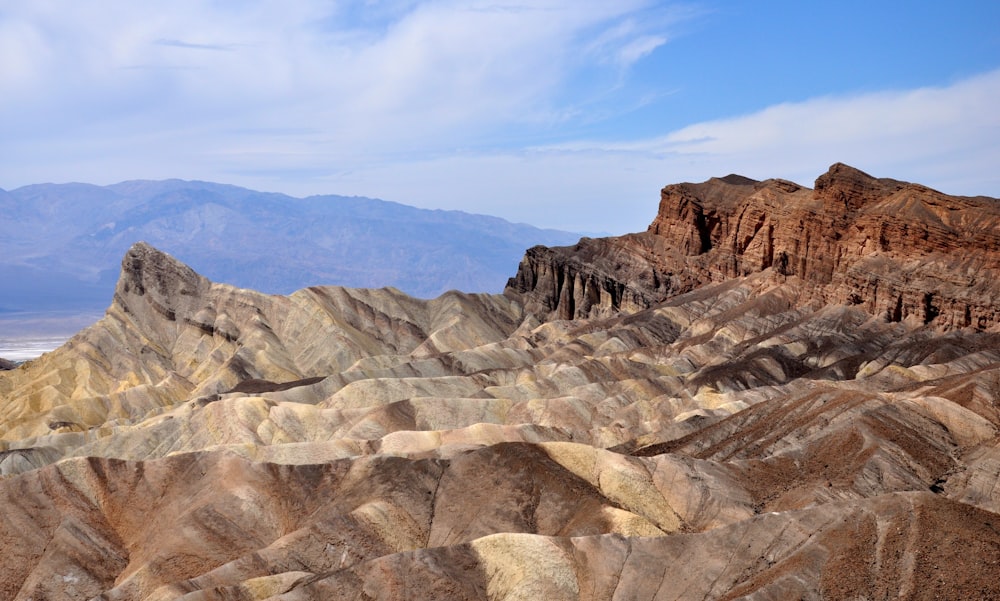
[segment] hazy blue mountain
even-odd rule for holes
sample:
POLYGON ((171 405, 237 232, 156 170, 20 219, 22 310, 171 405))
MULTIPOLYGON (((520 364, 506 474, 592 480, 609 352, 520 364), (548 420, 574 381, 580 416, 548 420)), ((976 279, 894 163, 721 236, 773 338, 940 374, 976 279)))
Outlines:
POLYGON ((417 297, 434 297, 451 288, 471 292, 500 292, 527 248, 536 244, 563 245, 575 243, 581 235, 508 222, 498 218, 455 211, 426 210, 375 199, 326 195, 301 198, 206 182, 169 180, 165 181, 130 181, 108 186, 81 184, 40 184, 0 192, 0 251, 4 258, 0 267, 0 311, 91 309, 108 305, 123 254, 133 243, 143 240, 169 253, 214 280, 273 293, 288 293, 308 285, 331 284, 358 287, 393 286, 417 297))

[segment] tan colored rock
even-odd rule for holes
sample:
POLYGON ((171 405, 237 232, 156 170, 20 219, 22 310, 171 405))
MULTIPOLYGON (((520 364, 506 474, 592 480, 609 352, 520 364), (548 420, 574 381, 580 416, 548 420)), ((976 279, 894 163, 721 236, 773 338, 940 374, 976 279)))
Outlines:
POLYGON ((523 601, 536 598, 585 600, 626 599, 661 600, 768 598, 786 599, 923 598, 984 599, 1000 595, 1000 580, 996 575, 997 515, 921 492, 882 496, 859 503, 837 503, 796 512, 764 515, 706 533, 650 538, 625 538, 614 535, 557 539, 521 534, 498 534, 461 546, 420 550, 373 560, 316 580, 277 598, 288 601, 348 597, 363 591, 375 598, 437 598, 523 601), (411 582, 434 582, 428 595, 386 575, 407 574, 411 582))
POLYGON ((1000 506, 1000 337, 992 320, 996 215, 988 199, 959 199, 837 165, 810 190, 783 181, 754 182, 738 176, 666 187, 657 220, 646 233, 609 240, 584 240, 574 249, 531 249, 508 296, 449 294, 424 302, 387 289, 310 288, 282 298, 211 283, 170 257, 140 243, 127 254, 115 299, 104 318, 62 348, 0 377, 0 544, 7 552, 0 574, 1 599, 484 599, 989 598, 1000 596, 996 575, 1000 506), (955 235, 966 241, 967 252, 956 254, 955 235))

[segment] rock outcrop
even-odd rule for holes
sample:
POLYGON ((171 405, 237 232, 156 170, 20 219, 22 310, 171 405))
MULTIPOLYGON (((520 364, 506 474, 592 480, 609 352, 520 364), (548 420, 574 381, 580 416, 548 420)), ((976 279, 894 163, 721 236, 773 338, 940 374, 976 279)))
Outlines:
POLYGON ((956 319, 942 297, 989 307, 993 256, 988 241, 997 226, 986 199, 958 199, 837 166, 811 191, 787 182, 755 182, 735 176, 666 188, 660 214, 648 232, 606 241, 588 239, 571 249, 531 249, 539 264, 517 275, 525 290, 497 296, 451 293, 425 302, 394 291, 317 287, 278 297, 213 283, 157 249, 138 243, 125 256, 113 303, 104 317, 65 346, 0 376, 0 544, 7 552, 0 573, 0 599, 202 600, 421 599, 709 599, 1000 598, 1000 326, 956 319), (841 299, 861 265, 870 263, 867 294, 934 289, 934 318, 908 313, 906 293, 898 316, 886 316, 878 304, 841 299), (963 255, 944 245, 957 230, 973 240, 963 255), (926 265, 919 279, 902 272, 926 265), (884 247, 874 233, 890 230, 884 247))
POLYGON ((756 181, 733 175, 697 184, 675 184, 662 189, 658 214, 646 232, 601 240, 584 239, 576 247, 530 248, 506 291, 539 314, 564 319, 608 315, 620 310, 636 311, 704 285, 761 272, 803 280, 799 302, 855 305, 885 320, 930 324, 942 330, 969 327, 985 330, 1000 322, 1000 200, 982 197, 970 198, 949 196, 920 185, 872 177, 847 165, 837 164, 817 179, 813 190, 782 180, 756 181))
POLYGON ((0 307, 13 312, 98 313, 106 309, 117 274, 117 263, 136 240, 143 239, 195 266, 211 279, 271 293, 287 294, 309 285, 330 284, 353 287, 391 286, 425 299, 453 290, 500 292, 525 248, 535 244, 562 245, 577 241, 579 235, 506 222, 502 219, 456 211, 433 211, 362 197, 322 196, 298 198, 209 182, 168 180, 164 181, 129 181, 103 187, 80 183, 31 185, 0 194, 0 307))

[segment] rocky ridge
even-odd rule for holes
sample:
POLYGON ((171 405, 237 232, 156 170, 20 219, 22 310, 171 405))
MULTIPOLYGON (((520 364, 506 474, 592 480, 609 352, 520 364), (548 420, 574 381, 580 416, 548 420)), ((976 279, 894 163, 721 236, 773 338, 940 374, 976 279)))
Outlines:
POLYGON ((817 179, 813 190, 782 180, 757 181, 733 175, 697 184, 673 184, 662 189, 658 214, 646 232, 614 238, 584 239, 574 247, 530 249, 508 285, 508 294, 523 299, 534 311, 564 319, 597 316, 642 309, 704 285, 763 272, 803 281, 797 303, 850 304, 890 321, 907 320, 946 329, 972 327, 984 331, 1000 322, 1000 204, 994 198, 949 196, 917 184, 875 178, 849 166, 837 164, 817 179))
POLYGON ((420 298, 430 298, 452 289, 499 292, 527 246, 535 244, 569 244, 579 237, 573 233, 542 230, 492 217, 455 211, 431 211, 375 199, 335 196, 292 197, 209 182, 168 180, 164 181, 130 181, 107 186, 84 184, 43 184, 26 186, 0 195, 0 254, 5 258, 0 267, 0 316, 13 319, 20 313, 46 312, 52 318, 67 312, 101 313, 107 306, 118 274, 117 263, 136 240, 143 240, 185 261, 213 280, 272 293, 288 294, 308 285, 325 284, 359 287, 390 285, 420 298))
MULTIPOLYGON (((953 320, 943 301, 936 316, 885 314, 880 305, 837 297, 838 274, 860 261, 817 252, 847 236, 810 237, 786 263, 773 260, 796 249, 784 234, 792 215, 812 206, 817 220, 836 217, 818 204, 824 197, 844 207, 842 232, 856 232, 861 214, 908 187, 834 165, 858 184, 803 188, 736 177, 666 188, 660 214, 648 232, 606 241, 582 241, 578 249, 531 249, 506 296, 451 293, 425 302, 390 289, 309 288, 287 296, 272 296, 211 282, 167 254, 140 243, 126 253, 113 302, 104 318, 59 349, 0 376, 0 544, 8 553, 0 573, 0 599, 483 599, 1000 598, 1000 328, 991 322, 953 320), (741 252, 729 251, 732 208, 774 196, 773 206, 741 252), (675 210, 680 194, 698 198, 675 210), (611 274, 592 293, 595 274, 611 274)), ((982 273, 949 273, 947 265, 992 267, 989 248, 946 237, 917 258, 934 264, 908 287, 984 307, 993 288, 961 288, 982 273)), ((991 232, 991 215, 961 208, 994 201, 940 197, 952 231, 991 232)), ((901 241, 865 247, 898 269, 909 265, 901 241)), ((927 204, 925 188, 914 211, 897 210, 909 233, 927 204)), ((872 293, 902 285, 871 272, 872 293)), ((902 231, 885 208, 875 220, 902 231)), ((938 234, 917 235, 914 249, 938 234)))

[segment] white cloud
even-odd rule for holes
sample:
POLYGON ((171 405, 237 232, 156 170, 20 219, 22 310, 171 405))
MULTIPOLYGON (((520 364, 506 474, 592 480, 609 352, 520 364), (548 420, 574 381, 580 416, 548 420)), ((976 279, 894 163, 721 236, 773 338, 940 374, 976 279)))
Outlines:
MULTIPOLYGON (((434 157, 496 139, 517 138, 521 132, 564 120, 575 109, 558 104, 574 72, 594 67, 579 58, 591 40, 656 4, 651 0, 544 0, 510 1, 404 0, 343 2, 257 0, 238 3, 180 0, 151 12, 148 6, 122 0, 93 3, 58 0, 10 4, 0 15, 0 79, 5 89, 0 98, 0 184, 9 187, 41 181, 79 180, 101 182, 140 177, 204 177, 217 180, 229 172, 346 171, 388 164, 413 156, 434 157)), ((618 31, 606 49, 620 54, 623 62, 635 62, 663 43, 666 22, 618 31)))
MULTIPOLYGON (((564 84, 578 36, 643 7, 644 1, 606 2, 399 2, 332 5, 321 1, 223 3, 183 0, 151 15, 148 7, 121 0, 94 4, 66 1, 43 4, 20 3, 0 16, 4 53, 3 81, 13 83, 0 100, 0 109, 7 115, 19 113, 36 119, 21 120, 5 133, 25 135, 48 129, 60 136, 100 118, 113 129, 116 114, 142 114, 148 129, 195 125, 208 131, 243 120, 274 126, 311 124, 346 144, 368 148, 404 144, 425 148, 431 136, 468 135, 468 127, 490 129, 507 122, 528 122, 548 117, 552 92, 564 84), (60 116, 46 129, 44 116, 60 116)), ((632 54, 648 52, 650 42, 643 37, 632 54)))
POLYGON ((1000 97, 1000 70, 942 87, 821 99, 778 105, 741 117, 695 124, 655 138, 617 141, 576 141, 515 153, 453 155, 404 162, 341 174, 329 181, 328 188, 405 199, 419 205, 478 210, 549 227, 618 233, 644 230, 655 214, 660 187, 679 181, 698 181, 735 172, 759 179, 781 177, 808 186, 834 162, 846 162, 879 177, 890 177, 922 183, 949 193, 1000 195, 1000 114, 994 108, 1000 97))
POLYGON ((779 104, 748 115, 694 124, 653 138, 611 141, 593 140, 573 141, 544 148, 550 152, 597 154, 625 160, 630 156, 639 165, 658 160, 664 169, 689 182, 736 171, 755 178, 782 177, 808 185, 833 162, 846 162, 877 175, 920 182, 952 193, 1000 195, 1000 175, 995 166, 1000 164, 1000 119, 1000 71, 993 71, 946 86, 815 99, 797 103, 779 104))
POLYGON ((690 126, 648 143, 648 149, 667 155, 680 155, 715 165, 728 164, 760 176, 802 177, 838 160, 881 175, 947 187, 957 193, 1000 193, 1000 176, 976 166, 984 159, 1000 165, 1000 113, 995 109, 1000 98, 1000 71, 995 71, 946 86, 833 98, 822 98, 794 104, 782 104, 751 115, 690 126), (986 189, 972 190, 971 185, 983 185, 986 189), (992 184, 982 177, 993 178, 992 184))
POLYGON ((257 0, 241 3, 179 0, 151 15, 148 6, 122 0, 93 3, 60 1, 11 3, 0 15, 0 139, 0 187, 69 180, 109 183, 125 179, 177 177, 214 180, 295 194, 332 193, 377 196, 426 207, 459 208, 547 226, 619 233, 643 229, 655 213, 659 187, 738 171, 755 178, 784 177, 807 185, 833 162, 844 161, 877 175, 919 181, 950 192, 1000 194, 998 137, 1000 70, 942 87, 816 99, 773 106, 752 114, 700 123, 638 139, 578 141, 528 148, 542 131, 551 140, 561 123, 586 121, 621 83, 621 73, 670 42, 674 25, 695 13, 665 9, 652 0, 424 1, 403 0, 346 2, 257 0), (580 74, 605 73, 606 89, 586 88, 601 100, 589 103, 571 87, 580 74))
POLYGON ((629 66, 653 52, 653 51, 667 42, 666 36, 642 36, 629 42, 618 51, 617 56, 617 62, 622 65, 629 66))
POLYGON ((915 135, 933 135, 939 142, 959 134, 962 140, 984 127, 1000 126, 1000 113, 995 108, 1000 96, 1000 72, 994 72, 944 88, 924 88, 906 91, 869 94, 843 98, 821 98, 800 103, 781 104, 747 116, 692 125, 673 133, 659 141, 664 150, 692 153, 733 154, 793 144, 813 147, 857 144, 861 140, 885 141, 903 140, 915 135))
MULTIPOLYGON (((574 72, 593 67, 579 58, 590 41, 656 3, 651 0, 514 0, 401 0, 331 3, 324 0, 224 2, 178 0, 151 12, 148 6, 122 0, 93 3, 58 0, 42 3, 14 3, 0 14, 0 77, 4 91, 0 100, 0 186, 10 188, 29 183, 70 180, 109 183, 126 179, 175 177, 230 181, 295 193, 343 191, 317 187, 342 173, 378 173, 394 179, 392 165, 449 156, 458 149, 484 147, 569 118, 574 109, 558 102, 574 72)), ((608 51, 621 53, 620 62, 635 62, 662 44, 665 22, 618 32, 608 51)), ((405 190, 393 199, 413 202, 405 190)), ((358 193, 376 196, 380 187, 358 193)))
POLYGON ((584 54, 602 63, 615 65, 622 69, 627 69, 637 62, 668 42, 670 37, 668 33, 674 29, 678 24, 701 16, 705 12, 696 5, 676 3, 654 3, 651 9, 636 15, 629 15, 602 28, 589 37, 583 48, 584 54))

